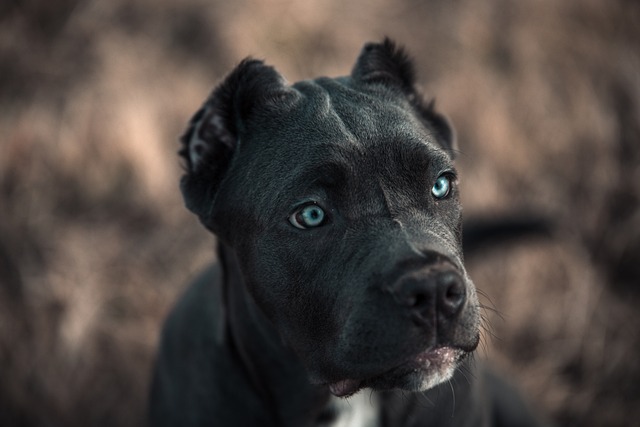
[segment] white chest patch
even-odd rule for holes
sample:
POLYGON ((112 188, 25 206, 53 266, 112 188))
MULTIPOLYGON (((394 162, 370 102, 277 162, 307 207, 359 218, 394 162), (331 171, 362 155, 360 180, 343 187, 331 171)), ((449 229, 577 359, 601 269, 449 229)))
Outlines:
POLYGON ((373 394, 368 390, 363 390, 355 395, 345 399, 332 397, 331 405, 333 405, 337 414, 336 419, 326 425, 326 427, 379 427, 379 411, 378 398, 374 392, 373 394))

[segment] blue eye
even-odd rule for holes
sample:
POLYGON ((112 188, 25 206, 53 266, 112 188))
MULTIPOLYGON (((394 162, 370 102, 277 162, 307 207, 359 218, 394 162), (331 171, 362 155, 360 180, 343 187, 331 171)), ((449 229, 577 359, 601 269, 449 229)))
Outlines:
POLYGON ((437 199, 442 199, 448 196, 451 190, 452 179, 450 174, 446 173, 439 176, 436 181, 431 190, 432 195, 437 199))
POLYGON ((326 215, 323 209, 319 206, 315 204, 308 204, 294 212, 289 218, 289 222, 294 226, 300 229, 306 229, 321 226, 325 221, 326 215))

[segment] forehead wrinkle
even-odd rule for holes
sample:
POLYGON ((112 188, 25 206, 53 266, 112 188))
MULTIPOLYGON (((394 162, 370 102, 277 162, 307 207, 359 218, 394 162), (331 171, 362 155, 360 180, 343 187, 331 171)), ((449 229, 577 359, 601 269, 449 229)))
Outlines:
POLYGON ((389 139, 405 133, 415 135, 416 130, 422 128, 423 124, 416 116, 404 98, 397 97, 380 99, 380 94, 371 92, 352 86, 349 78, 336 80, 325 78, 320 78, 312 81, 305 81, 295 86, 306 98, 315 102, 318 98, 322 100, 321 107, 315 112, 322 117, 323 123, 328 128, 332 129, 334 136, 339 136, 341 140, 357 149, 361 149, 381 138, 389 139))
MULTIPOLYGON (((353 129, 347 125, 342 113, 341 109, 344 99, 340 96, 340 92, 345 89, 342 85, 338 85, 332 88, 334 90, 338 89, 338 92, 329 91, 325 84, 324 79, 302 81, 293 86, 305 97, 305 106, 310 107, 308 113, 317 128, 322 128, 326 130, 330 130, 331 139, 335 141, 339 140, 343 143, 357 146, 359 139, 353 129)), ((328 143, 332 147, 334 144, 328 143)))
POLYGON ((328 190, 343 188, 349 186, 350 178, 355 173, 353 163, 348 160, 347 150, 339 150, 331 149, 332 153, 321 156, 317 162, 313 162, 313 166, 309 168, 302 170, 292 178, 293 184, 300 183, 308 183, 305 189, 317 188, 330 189, 328 190), (346 151, 341 153, 335 151, 346 151))
POLYGON ((442 149, 438 143, 429 138, 430 134, 426 134, 426 136, 420 135, 416 138, 406 138, 403 142, 399 144, 397 148, 399 152, 398 156, 402 162, 415 165, 417 163, 425 168, 453 168, 453 161, 447 153, 442 149))
MULTIPOLYGON (((281 166, 289 172, 279 175, 288 177, 274 189, 275 196, 279 201, 291 200, 292 194, 302 198, 305 192, 315 191, 321 187, 337 187, 346 198, 367 192, 365 183, 350 178, 360 175, 371 187, 376 187, 376 176, 392 186, 400 180, 416 181, 423 170, 426 177, 429 167, 448 167, 452 161, 440 148, 433 135, 414 115, 392 102, 382 105, 366 102, 355 108, 353 97, 368 99, 370 96, 338 83, 328 84, 321 80, 299 82, 293 86, 301 95, 298 113, 291 117, 273 130, 284 133, 281 139, 299 155, 299 150, 304 148, 304 163, 290 164, 294 156, 287 152, 281 166), (357 188, 351 188, 358 182, 357 188)), ((368 188, 380 196, 380 189, 368 188)))

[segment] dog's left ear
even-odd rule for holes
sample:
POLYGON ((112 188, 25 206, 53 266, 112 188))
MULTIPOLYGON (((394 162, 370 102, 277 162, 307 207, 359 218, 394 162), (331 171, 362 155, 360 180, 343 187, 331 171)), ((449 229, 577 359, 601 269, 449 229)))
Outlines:
POLYGON ((382 84, 399 89, 407 98, 426 127, 434 132, 437 140, 442 147, 453 159, 456 151, 456 143, 454 131, 446 117, 435 111, 433 100, 426 105, 415 86, 415 70, 413 62, 405 50, 399 47, 389 38, 385 38, 382 43, 368 43, 363 48, 350 75, 354 80, 367 84, 382 84))
POLYGON ((265 109, 281 107, 292 99, 291 92, 285 86, 283 77, 272 67, 266 65, 261 61, 248 58, 243 61, 217 86, 200 110, 192 118, 186 132, 181 138, 182 148, 179 153, 185 163, 185 173, 181 180, 181 188, 187 208, 199 216, 204 225, 212 231, 214 228, 213 208, 218 191, 228 172, 244 131, 251 119, 265 109))

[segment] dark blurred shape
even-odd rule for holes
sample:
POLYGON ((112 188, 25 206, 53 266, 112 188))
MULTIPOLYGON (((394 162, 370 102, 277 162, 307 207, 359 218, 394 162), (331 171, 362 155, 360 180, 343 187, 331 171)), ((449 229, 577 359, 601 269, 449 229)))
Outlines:
POLYGON ((489 217, 473 217, 464 221, 463 236, 463 245, 465 257, 479 255, 480 250, 502 245, 517 241, 522 242, 530 239, 544 237, 550 237, 555 226, 550 219, 541 215, 537 215, 529 213, 512 213, 508 214, 499 214, 489 217))

